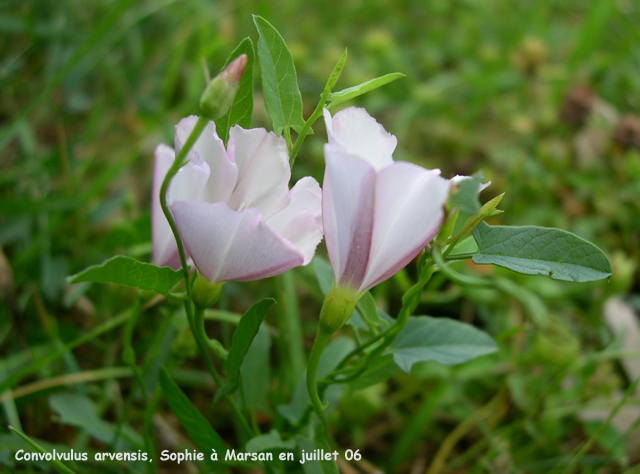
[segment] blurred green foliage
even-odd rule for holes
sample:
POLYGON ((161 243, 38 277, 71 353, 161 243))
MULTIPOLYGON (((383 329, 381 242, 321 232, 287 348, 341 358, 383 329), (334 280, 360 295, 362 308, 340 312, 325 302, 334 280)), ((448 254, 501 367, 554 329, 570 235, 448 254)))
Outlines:
MULTIPOLYGON (((0 378, 5 378, 104 323, 139 301, 143 312, 128 323, 78 346, 10 387, 14 389, 39 379, 89 372, 94 378, 82 384, 69 381, 4 403, 0 419, 50 443, 90 450, 109 450, 108 434, 98 439, 90 433, 122 431, 133 448, 156 427, 159 446, 179 430, 166 407, 148 401, 156 389, 159 364, 174 360, 176 380, 230 444, 237 444, 225 404, 209 410, 212 386, 204 372, 179 307, 120 287, 66 285, 65 277, 119 253, 146 260, 151 252, 149 200, 154 147, 173 140, 173 124, 195 111, 206 80, 204 65, 214 74, 243 37, 257 38, 251 14, 262 15, 281 32, 293 54, 307 117, 314 109, 327 76, 346 46, 350 53, 337 90, 398 70, 408 76, 356 100, 399 139, 395 158, 441 169, 446 177, 482 170, 492 184, 483 194, 485 200, 506 191, 500 207, 506 211, 491 223, 545 225, 570 230, 602 247, 613 263, 611 281, 577 286, 468 264, 459 271, 490 272, 516 282, 526 290, 516 300, 508 290, 461 290, 438 276, 429 284, 418 313, 452 317, 483 326, 499 340, 501 352, 452 369, 430 363, 417 365, 411 378, 399 373, 386 382, 360 390, 350 386, 334 418, 339 446, 361 450, 366 461, 394 473, 429 467, 435 472, 548 472, 564 465, 600 424, 582 423, 579 413, 592 406, 613 409, 612 394, 630 382, 619 361, 618 343, 602 318, 602 305, 611 295, 620 295, 640 312, 640 27, 640 5, 634 0, 543 0, 518 2, 503 0, 302 1, 110 0, 5 0, 0 6, 0 350, 0 378), (81 395, 97 416, 84 419, 99 428, 56 421, 51 394, 81 395), (136 376, 95 374, 95 370, 137 363, 136 376)), ((306 345, 315 329, 321 296, 310 267, 293 270, 294 277, 227 286, 211 332, 228 345, 233 318, 262 297, 275 295, 281 308, 268 318, 274 345, 263 344, 274 369, 266 400, 252 402, 264 409, 257 423, 268 431, 278 405, 289 403, 301 366, 289 367, 285 346, 292 319, 301 322, 306 345)), ((625 452, 621 433, 608 424, 579 465, 580 473, 621 472, 640 452, 625 452)), ((319 122, 299 153, 293 173, 322 179, 324 130, 319 122)), ((373 290, 379 307, 394 315, 401 294, 415 275, 412 267, 373 290)), ((253 126, 269 126, 259 91, 258 69, 253 126)), ((18 441, 0 432, 0 464, 12 464, 8 452, 18 441)), ((37 465, 22 463, 8 472, 30 472, 37 465)), ((91 464, 77 463, 76 472, 95 472, 91 464)), ((103 463, 103 472, 122 472, 116 464, 103 463)), ((188 445, 179 435, 172 448, 188 445)))

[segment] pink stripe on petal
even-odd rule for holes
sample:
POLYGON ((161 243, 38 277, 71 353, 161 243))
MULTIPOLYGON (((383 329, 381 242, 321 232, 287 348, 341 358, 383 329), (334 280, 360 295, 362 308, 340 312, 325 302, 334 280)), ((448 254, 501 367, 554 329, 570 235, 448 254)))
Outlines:
POLYGON ((342 284, 357 289, 363 281, 368 263, 373 225, 373 216, 376 175, 375 170, 364 160, 345 152, 342 148, 326 144, 324 150, 326 165, 323 187, 323 223, 326 243, 335 280, 342 284))

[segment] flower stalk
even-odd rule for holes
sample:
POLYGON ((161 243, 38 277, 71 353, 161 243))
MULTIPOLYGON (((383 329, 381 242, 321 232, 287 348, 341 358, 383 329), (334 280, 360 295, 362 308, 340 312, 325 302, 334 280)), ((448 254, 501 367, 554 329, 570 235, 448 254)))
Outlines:
POLYGON ((186 258, 183 244, 174 219, 169 207, 167 196, 170 183, 173 178, 180 169, 186 162, 186 156, 196 142, 202 132, 207 124, 207 119, 203 117, 199 117, 187 140, 178 153, 171 167, 164 178, 160 191, 160 200, 162 210, 168 222, 175 239, 177 246, 185 283, 187 295, 191 297, 191 288, 189 282, 189 268, 186 262, 186 258))
POLYGON ((327 407, 323 407, 318 391, 316 378, 318 365, 321 355, 332 335, 343 326, 353 313, 355 306, 361 295, 346 287, 335 286, 335 281, 324 300, 320 313, 318 330, 313 344, 308 363, 306 382, 307 390, 314 410, 326 429, 327 423, 323 411, 327 407))

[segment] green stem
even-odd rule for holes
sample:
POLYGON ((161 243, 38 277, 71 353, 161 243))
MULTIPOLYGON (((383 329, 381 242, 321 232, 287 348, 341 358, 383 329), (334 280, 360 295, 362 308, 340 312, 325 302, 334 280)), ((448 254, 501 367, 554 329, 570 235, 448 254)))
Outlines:
MULTIPOLYGON (((344 357, 333 372, 328 377, 333 375, 347 364, 349 360, 361 353, 379 341, 384 339, 384 343, 373 352, 370 356, 380 353, 391 344, 399 332, 406 324, 409 318, 419 303, 423 288, 427 284, 434 272, 433 265, 426 265, 422 267, 420 280, 408 290, 403 297, 402 302, 402 307, 397 319, 393 324, 368 341, 364 344, 357 347, 344 357)), ((369 360, 369 355, 366 360, 369 360)))
POLYGON ((346 49, 334 67, 326 83, 322 93, 321 92, 320 100, 314 111, 304 124, 292 148, 290 148, 290 166, 293 167, 298 152, 309 130, 314 123, 322 114, 323 109, 329 98, 332 90, 339 78, 347 57, 347 51, 346 49))
MULTIPOLYGON (((194 317, 190 316, 189 310, 187 316, 193 334, 199 349, 203 356, 207 368, 219 390, 224 384, 223 380, 214 366, 207 350, 207 346, 200 331, 199 331, 197 322, 204 319, 204 309, 196 307, 194 317)), ((232 411, 248 437, 252 437, 261 433, 254 433, 246 419, 239 408, 235 400, 229 395, 224 396, 232 411)), ((190 306, 190 302, 185 302, 185 306, 190 306)))
POLYGON ((295 142, 293 146, 290 151, 290 166, 293 167, 299 150, 308 132, 311 127, 315 122, 322 114, 323 109, 329 95, 330 91, 326 92, 325 90, 321 96, 321 98, 316 108, 311 115, 306 121, 297 137, 295 142))
POLYGON ((327 422, 323 412, 324 409, 318 393, 316 377, 318 365, 321 355, 329 340, 332 334, 324 328, 322 324, 320 324, 318 330, 309 358, 307 371, 306 382, 307 390, 314 410, 325 428, 327 427, 327 422))
POLYGON ((473 277, 459 273, 451 268, 445 261, 439 248, 434 246, 432 253, 433 258, 439 269, 450 279, 459 285, 474 288, 490 288, 494 286, 491 280, 473 277))
MULTIPOLYGON (((49 452, 26 435, 20 431, 11 426, 7 426, 13 433, 24 441, 37 451, 37 452, 45 454, 49 452)), ((59 461, 53 458, 49 463, 61 472, 67 474, 76 474, 59 461)))
POLYGON ((285 126, 283 132, 284 130, 284 136, 288 151, 289 150, 291 150, 291 137, 290 128, 287 126, 285 126))
POLYGON ((194 325, 199 334, 200 339, 204 342, 209 349, 213 352, 222 360, 226 359, 228 353, 219 341, 210 339, 206 333, 205 326, 205 309, 196 309, 194 317, 195 318, 194 325))
POLYGON ((445 259, 449 254, 455 247, 460 239, 477 226, 486 216, 479 215, 472 218, 468 219, 459 232, 452 236, 448 238, 446 242, 448 246, 444 254, 445 259))
POLYGON ((184 277, 187 295, 191 295, 191 290, 189 282, 189 267, 187 266, 184 247, 172 214, 169 208, 167 200, 168 189, 172 179, 182 166, 186 164, 186 156, 193 146, 208 123, 207 118, 199 117, 194 127, 187 140, 178 153, 171 167, 164 178, 160 191, 160 201, 163 212, 169 224, 177 244, 180 259, 184 277))

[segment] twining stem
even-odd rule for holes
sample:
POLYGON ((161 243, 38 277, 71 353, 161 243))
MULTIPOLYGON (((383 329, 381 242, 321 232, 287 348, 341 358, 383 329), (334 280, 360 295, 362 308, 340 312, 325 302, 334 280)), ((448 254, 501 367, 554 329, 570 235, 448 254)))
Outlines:
MULTIPOLYGON (((167 201, 167 193, 171 180, 179 170, 186 162, 186 156, 193 146, 208 123, 207 118, 199 117, 192 131, 183 146, 178 153, 162 184, 160 192, 160 199, 163 212, 169 223, 177 245, 184 277, 187 295, 191 297, 190 273, 187 264, 183 244, 167 201)), ((188 321, 199 349, 203 356, 208 370, 218 386, 222 388, 223 382, 208 354, 206 341, 198 329, 197 321, 204 320, 204 310, 196 308, 196 314, 194 315, 190 300, 186 299, 184 303, 188 321)), ((249 437, 253 436, 253 432, 242 413, 233 399, 227 395, 226 399, 241 425, 249 437)))
POLYGON ((325 428, 327 427, 327 422, 323 412, 324 408, 318 394, 316 378, 318 365, 321 355, 329 340, 332 334, 332 333, 324 328, 321 324, 316 335, 309 358, 307 371, 306 382, 307 390, 314 410, 325 428))
POLYGON ((184 277, 187 295, 191 295, 191 290, 189 282, 189 267, 187 266, 184 247, 172 214, 169 208, 167 200, 168 189, 172 179, 182 166, 186 164, 186 156, 193 146, 208 123, 207 118, 199 117, 192 131, 183 146, 178 153, 171 167, 164 178, 160 191, 160 199, 162 210, 169 224, 176 241, 184 277))
POLYGON ((199 337, 203 340, 208 348, 217 356, 223 360, 227 358, 228 352, 222 345, 219 341, 210 339, 206 333, 205 326, 205 314, 204 310, 196 310, 195 315, 194 314, 195 319, 194 324, 196 329, 199 333, 199 337))
POLYGON ((455 247, 460 239, 464 236, 471 230, 475 228, 486 216, 479 215, 474 217, 473 219, 469 219, 458 232, 454 235, 449 237, 446 242, 447 242, 448 247, 444 253, 444 257, 447 257, 449 254, 455 247))
MULTIPOLYGON (((379 341, 384 339, 384 342, 377 348, 375 354, 380 353, 391 344, 399 332, 406 324, 409 318, 420 302, 420 298, 424 287, 429 281, 435 270, 432 265, 426 264, 421 269, 421 277, 405 294, 402 299, 402 307, 395 322, 390 326, 365 343, 355 348, 341 360, 334 371, 327 377, 330 377, 343 368, 352 358, 361 353, 379 341)), ((329 382, 325 379, 322 384, 329 382)))
POLYGON ((336 64, 326 83, 320 98, 320 101, 311 115, 304 124, 298 135, 294 144, 289 153, 290 159, 290 166, 293 167, 298 152, 310 128, 314 123, 322 114, 323 109, 329 100, 331 92, 339 78, 347 57, 347 51, 346 49, 336 64))
POLYGON ((491 280, 474 277, 459 273, 451 268, 445 261, 439 248, 434 247, 432 254, 433 258, 439 269, 442 272, 453 281, 462 286, 476 288, 488 288, 493 287, 491 280))

